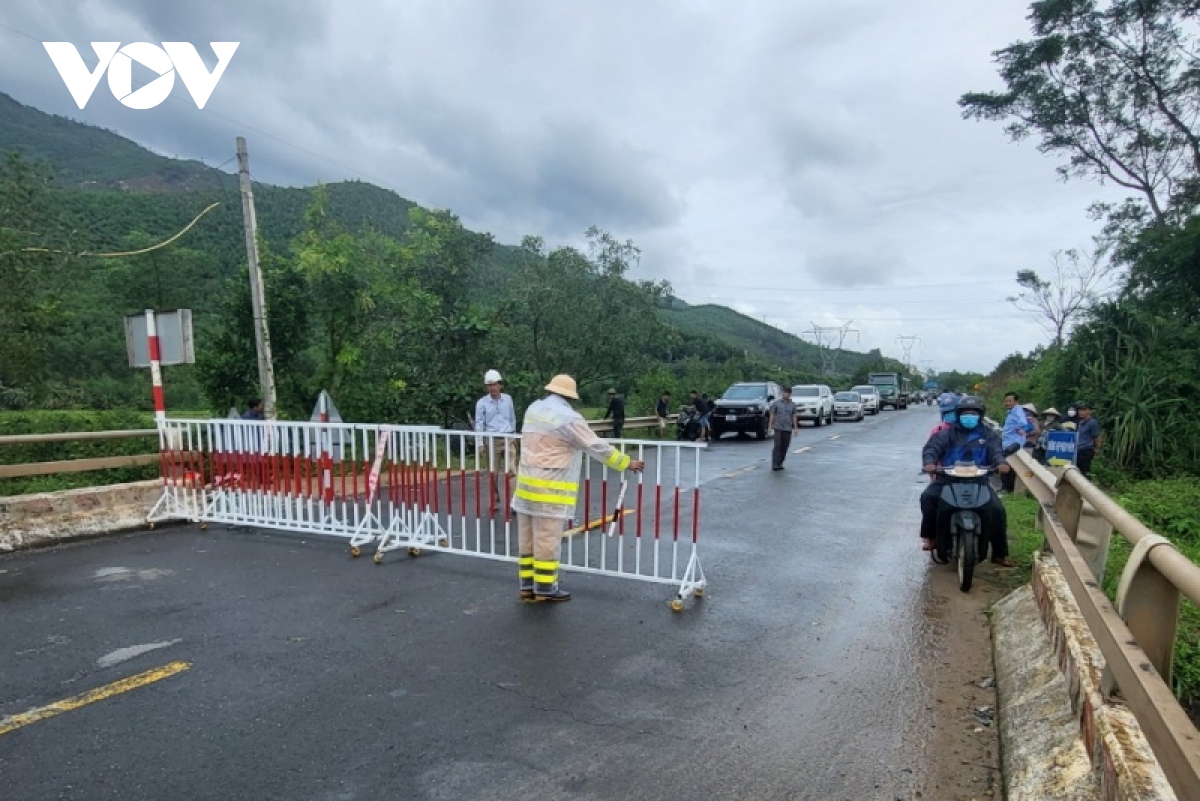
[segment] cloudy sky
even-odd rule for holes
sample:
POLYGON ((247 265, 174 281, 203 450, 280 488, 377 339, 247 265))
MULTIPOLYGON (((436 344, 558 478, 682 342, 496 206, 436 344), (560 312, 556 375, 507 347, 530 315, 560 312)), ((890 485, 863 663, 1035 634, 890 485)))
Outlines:
POLYGON ((846 346, 900 356, 899 336, 920 336, 912 361, 939 369, 990 370, 1004 355, 1048 341, 1038 322, 1007 304, 1017 269, 1046 267, 1054 250, 1085 246, 1098 228, 1085 212, 1090 202, 1119 195, 1087 181, 1063 184, 1033 143, 1011 144, 997 124, 962 121, 955 100, 965 91, 1000 88, 990 53, 1028 34, 1025 3, 975 0, 751 0, 742 4, 701 0, 341 0, 208 0, 199 3, 150 0, 7 0, 0 12, 0 89, 22 102, 116 131, 162 153, 220 165, 232 158, 234 136, 247 136, 256 179, 286 185, 360 177, 425 205, 452 209, 471 227, 515 244, 526 233, 542 234, 550 244, 577 244, 592 223, 643 248, 638 277, 668 279, 688 303, 720 302, 800 335, 814 326, 853 325, 846 346), (241 42, 204 110, 198 109, 179 80, 170 99, 152 110, 132 110, 117 102, 103 79, 85 109, 79 110, 40 42, 71 41, 93 68, 92 41, 194 42, 210 70, 216 62, 209 41, 241 42))

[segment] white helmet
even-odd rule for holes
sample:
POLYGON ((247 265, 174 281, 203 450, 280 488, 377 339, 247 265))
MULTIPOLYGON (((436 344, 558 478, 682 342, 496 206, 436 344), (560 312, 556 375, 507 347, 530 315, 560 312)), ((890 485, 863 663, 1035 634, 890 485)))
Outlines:
POLYGON ((502 376, 496 369, 490 369, 485 373, 484 380, 485 384, 499 383, 502 382, 502 376))

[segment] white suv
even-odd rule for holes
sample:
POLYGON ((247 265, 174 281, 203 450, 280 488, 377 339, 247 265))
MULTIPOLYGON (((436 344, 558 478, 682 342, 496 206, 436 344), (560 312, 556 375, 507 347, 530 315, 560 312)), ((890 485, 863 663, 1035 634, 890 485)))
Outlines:
POLYGON ((825 423, 832 424, 833 420, 833 393, 827 385, 798 385, 793 387, 792 399, 797 408, 798 418, 812 420, 817 428, 825 423))
POLYGON ((880 397, 876 387, 871 385, 860 385, 852 387, 850 391, 859 393, 862 399, 863 412, 874 415, 879 413, 880 409, 880 397))

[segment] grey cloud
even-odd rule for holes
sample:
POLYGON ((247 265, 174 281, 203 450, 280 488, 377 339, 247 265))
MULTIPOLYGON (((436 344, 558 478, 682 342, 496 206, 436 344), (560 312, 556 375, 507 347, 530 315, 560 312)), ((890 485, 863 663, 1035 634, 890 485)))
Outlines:
POLYGON ((807 259, 805 265, 806 274, 816 279, 819 286, 848 288, 885 285, 904 273, 906 265, 904 257, 895 257, 882 248, 877 251, 860 251, 846 250, 818 253, 807 259))

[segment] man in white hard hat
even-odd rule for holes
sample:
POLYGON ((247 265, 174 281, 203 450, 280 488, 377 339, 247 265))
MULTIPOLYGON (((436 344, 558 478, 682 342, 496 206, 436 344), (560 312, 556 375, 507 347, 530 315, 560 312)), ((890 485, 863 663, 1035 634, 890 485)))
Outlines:
MULTIPOLYGON (((483 380, 488 393, 478 400, 475 409, 474 427, 476 432, 500 435, 516 435, 515 408, 511 397, 502 391, 503 378, 496 369, 488 369, 483 380)), ((516 474, 518 454, 518 440, 514 437, 494 436, 478 439, 477 443, 489 473, 490 495, 493 515, 501 508, 501 474, 516 474)))
POLYGON ((630 457, 598 437, 569 402, 578 399, 576 383, 569 375, 559 374, 546 387, 548 396, 531 404, 525 414, 522 430, 522 455, 512 507, 518 518, 520 596, 528 602, 569 602, 571 595, 560 588, 558 580, 559 556, 564 521, 574 516, 583 454, 619 471, 644 469, 644 463, 630 457))

